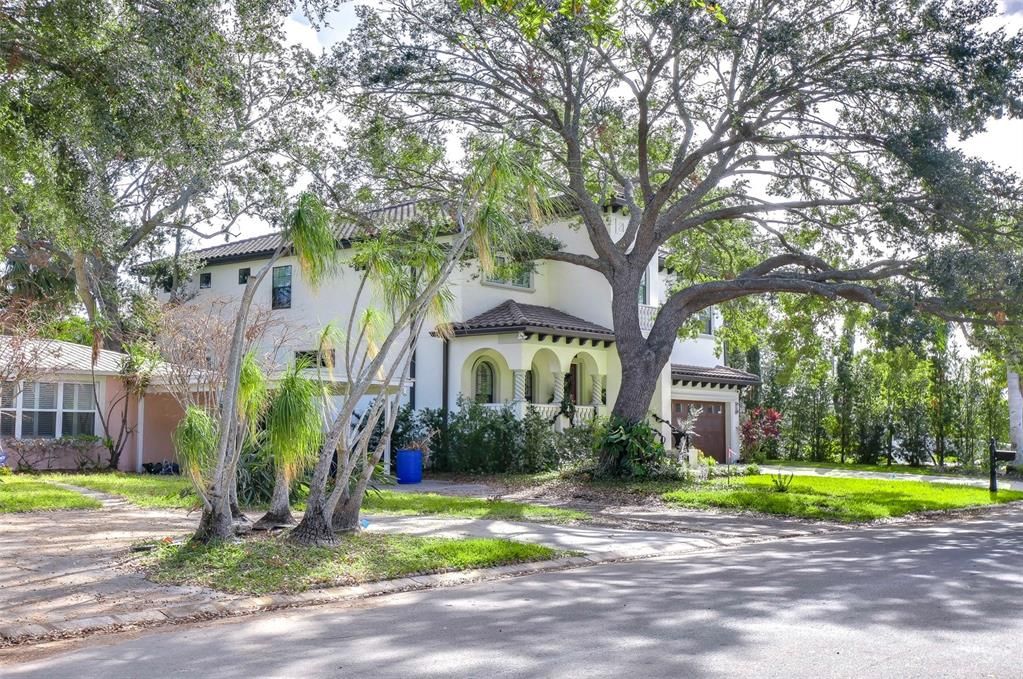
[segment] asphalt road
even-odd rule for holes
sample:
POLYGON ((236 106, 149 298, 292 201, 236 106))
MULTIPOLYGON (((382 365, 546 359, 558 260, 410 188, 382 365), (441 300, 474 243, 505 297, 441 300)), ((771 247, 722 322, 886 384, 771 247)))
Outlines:
POLYGON ((180 628, 165 628, 133 637, 94 638, 78 649, 0 669, 3 678, 210 677, 236 679, 263 677, 774 677, 1023 677, 1019 642, 1023 634, 1023 509, 1014 506, 971 520, 860 529, 668 558, 632 562, 382 598, 351 607, 320 607, 180 628))

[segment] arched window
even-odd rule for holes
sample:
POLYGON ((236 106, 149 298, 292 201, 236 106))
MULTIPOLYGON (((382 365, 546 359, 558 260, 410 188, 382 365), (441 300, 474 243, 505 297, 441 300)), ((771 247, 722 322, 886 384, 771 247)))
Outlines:
POLYGON ((474 371, 474 398, 477 403, 496 403, 495 374, 495 370, 493 364, 485 359, 481 359, 476 365, 474 371))

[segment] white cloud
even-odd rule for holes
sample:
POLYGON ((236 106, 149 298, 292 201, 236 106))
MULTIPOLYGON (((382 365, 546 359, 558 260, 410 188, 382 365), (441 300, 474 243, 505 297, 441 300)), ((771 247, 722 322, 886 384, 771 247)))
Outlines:
POLYGON ((285 40, 289 44, 302 46, 315 54, 320 54, 323 50, 324 46, 320 43, 318 34, 316 30, 307 24, 300 21, 294 17, 287 17, 284 23, 285 40))

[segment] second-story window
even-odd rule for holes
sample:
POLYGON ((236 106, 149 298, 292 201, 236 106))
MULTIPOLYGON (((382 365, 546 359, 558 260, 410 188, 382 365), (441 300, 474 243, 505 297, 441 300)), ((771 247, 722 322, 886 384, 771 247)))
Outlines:
POLYGON ((708 308, 701 311, 696 315, 700 323, 700 334, 705 335, 714 335, 714 326, 712 309, 708 308))
POLYGON ((638 303, 644 305, 649 305, 649 287, 648 283, 649 275, 649 270, 646 270, 641 278, 638 291, 638 303))
POLYGON ((238 272, 238 283, 241 285, 247 284, 249 278, 252 270, 248 267, 244 268, 240 268, 238 272))
POLYGON ((508 257, 501 255, 495 256, 496 271, 486 276, 486 282, 493 284, 504 285, 526 289, 532 288, 531 271, 525 268, 507 275, 501 270, 512 268, 512 262, 508 257))
POLYGON ((284 309, 291 308, 292 290, 292 268, 289 264, 284 266, 274 267, 272 273, 272 309, 284 309))
POLYGON ((199 289, 207 289, 211 288, 211 279, 212 275, 209 271, 204 273, 200 273, 199 280, 199 289))
POLYGON ((335 349, 330 349, 324 353, 318 350, 303 350, 295 351, 295 361, 305 363, 307 367, 314 368, 318 365, 323 368, 333 368, 335 364, 335 349))

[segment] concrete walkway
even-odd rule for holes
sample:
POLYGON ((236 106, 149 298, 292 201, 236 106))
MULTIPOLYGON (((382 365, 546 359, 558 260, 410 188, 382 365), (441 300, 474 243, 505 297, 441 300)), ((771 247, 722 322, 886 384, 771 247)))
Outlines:
POLYGON ((102 509, 0 514, 0 627, 18 623, 43 625, 84 617, 128 614, 185 601, 201 603, 223 600, 229 596, 202 589, 156 585, 124 565, 132 544, 143 540, 182 535, 194 529, 199 517, 180 511, 142 509, 119 498, 74 487, 77 491, 100 500, 103 504, 102 509))
POLYGON ((783 530, 759 530, 755 522, 745 531, 724 531, 720 533, 637 530, 583 525, 553 525, 492 520, 407 516, 377 516, 366 514, 370 522, 367 531, 445 537, 482 537, 506 539, 520 542, 541 544, 562 550, 575 551, 602 559, 639 558, 681 553, 751 542, 813 534, 838 528, 836 526, 802 524, 797 530, 794 526, 783 530))
MULTIPOLYGON (((892 472, 881 472, 850 469, 760 465, 761 472, 771 474, 780 473, 801 476, 815 476, 845 478, 856 478, 907 481, 917 481, 963 485, 987 488, 990 480, 984 478, 944 475, 932 475, 892 472)), ((998 478, 998 486, 1000 490, 1023 490, 1023 481, 998 478)))

